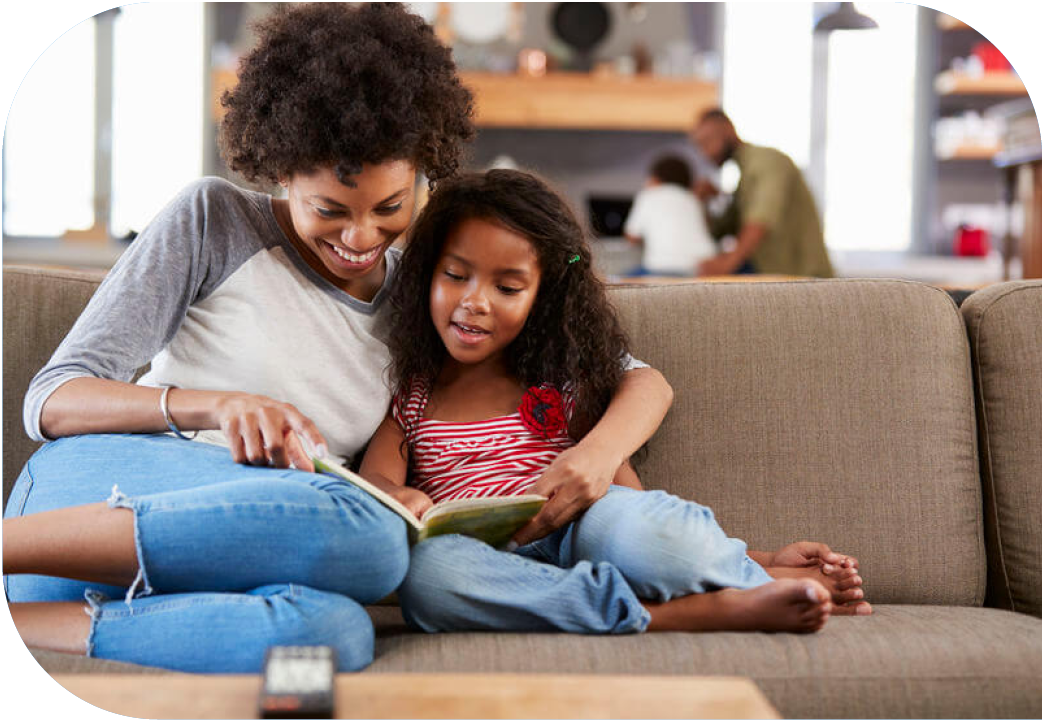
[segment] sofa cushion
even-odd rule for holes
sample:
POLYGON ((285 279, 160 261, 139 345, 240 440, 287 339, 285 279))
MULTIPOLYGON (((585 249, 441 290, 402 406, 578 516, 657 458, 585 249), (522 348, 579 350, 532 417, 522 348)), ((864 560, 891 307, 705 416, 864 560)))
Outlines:
POLYGON ((13 485, 21 469, 38 445, 27 437, 22 424, 22 403, 30 381, 49 359, 77 318, 104 277, 104 271, 85 271, 9 266, 3 267, 3 501, 5 506, 13 485))
POLYGON ((664 489, 712 507, 724 530, 762 551, 801 539, 819 540, 860 558, 869 600, 883 602, 977 605, 984 600, 985 570, 971 372, 965 329, 954 302, 941 290, 917 283, 895 280, 832 280, 828 281, 696 284, 613 288, 610 294, 632 339, 634 354, 662 371, 675 389, 674 406, 637 467, 646 486, 664 489))
POLYGON ((983 479, 985 519, 988 542, 988 604, 1008 608, 1042 617, 1042 441, 1042 281, 1023 281, 1000 284, 977 292, 964 303, 962 311, 970 336, 978 400, 981 474, 983 479))
MULTIPOLYGON (((822 632, 812 635, 752 633, 650 633, 642 635, 592 637, 561 634, 474 633, 426 635, 408 630, 397 607, 369 607, 377 631, 375 659, 368 672, 513 672, 690 675, 734 675, 751 677, 784 717, 1036 717, 1042 702, 1042 620, 996 609, 892 605, 877 607, 873 617, 834 617, 822 632)), ((146 667, 33 650, 33 655, 48 672, 165 672, 146 667)))
POLYGON ((877 607, 873 617, 834 617, 822 632, 811 635, 752 633, 653 633, 624 636, 584 636, 556 634, 480 633, 426 635, 408 632, 396 608, 370 608, 377 628, 377 648, 371 672, 552 672, 684 675, 734 675, 751 677, 784 717, 1036 717, 1042 701, 1042 620, 996 609, 894 605, 877 607))

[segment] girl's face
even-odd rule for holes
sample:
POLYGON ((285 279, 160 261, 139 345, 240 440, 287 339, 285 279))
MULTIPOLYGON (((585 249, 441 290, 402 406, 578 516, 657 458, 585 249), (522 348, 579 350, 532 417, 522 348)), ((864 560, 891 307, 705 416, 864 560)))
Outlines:
POLYGON ((541 274, 535 250, 526 238, 490 221, 473 218, 460 222, 449 234, 434 272, 430 293, 431 318, 450 356, 458 362, 469 365, 501 362, 504 349, 518 337, 536 300, 541 274))
POLYGON ((398 236, 408 227, 413 212, 416 169, 408 160, 396 160, 374 165, 364 165, 360 173, 350 178, 354 186, 349 187, 340 182, 332 168, 324 168, 308 174, 297 174, 283 182, 289 195, 286 200, 276 201, 276 215, 284 231, 309 265, 325 278, 358 299, 370 301, 382 285, 385 273, 385 253, 398 236))

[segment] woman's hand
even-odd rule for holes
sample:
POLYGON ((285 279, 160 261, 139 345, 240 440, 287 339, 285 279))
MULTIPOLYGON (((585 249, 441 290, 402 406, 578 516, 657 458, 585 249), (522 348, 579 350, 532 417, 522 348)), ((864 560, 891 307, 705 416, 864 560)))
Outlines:
POLYGON ((434 505, 430 497, 418 489, 406 486, 401 486, 390 494, 412 512, 418 519, 422 518, 423 514, 434 505))
POLYGON ((313 472, 313 464, 301 441, 303 437, 321 454, 325 454, 325 440, 312 421, 291 404, 280 402, 264 396, 244 393, 222 393, 215 403, 213 414, 213 425, 220 428, 228 441, 233 459, 238 463, 281 468, 293 467, 313 472))
POLYGON ((566 450, 558 455, 529 492, 550 498, 538 514, 514 536, 513 541, 520 546, 541 538, 569 522, 606 494, 622 462, 617 456, 579 444, 566 450))

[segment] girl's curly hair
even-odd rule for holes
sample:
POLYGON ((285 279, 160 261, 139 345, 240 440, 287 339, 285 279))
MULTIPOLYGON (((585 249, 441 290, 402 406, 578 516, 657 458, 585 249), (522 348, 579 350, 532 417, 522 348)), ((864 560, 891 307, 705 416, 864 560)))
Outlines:
POLYGON ((426 23, 396 3, 286 3, 256 25, 258 44, 240 63, 237 86, 223 94, 220 102, 227 111, 220 128, 220 145, 227 164, 252 182, 278 179, 324 167, 333 167, 340 181, 350 186, 349 177, 360 172, 363 163, 373 164, 409 158, 432 181, 455 174, 459 166, 463 143, 474 137, 472 95, 459 81, 450 50, 443 46, 426 23))
POLYGON ((558 388, 572 387, 576 403, 569 430, 574 439, 581 439, 602 416, 623 376, 622 363, 629 345, 602 282, 593 271, 590 252, 582 229, 567 203, 541 180, 530 174, 511 170, 493 170, 486 173, 463 175, 440 183, 409 232, 409 241, 399 264, 395 285, 391 295, 390 376, 397 390, 406 392, 413 377, 434 381, 448 355, 431 319, 429 300, 432 278, 449 233, 465 219, 476 218, 496 223, 527 239, 535 249, 541 273, 537 296, 522 331, 505 352, 510 370, 525 387, 550 382, 558 388))

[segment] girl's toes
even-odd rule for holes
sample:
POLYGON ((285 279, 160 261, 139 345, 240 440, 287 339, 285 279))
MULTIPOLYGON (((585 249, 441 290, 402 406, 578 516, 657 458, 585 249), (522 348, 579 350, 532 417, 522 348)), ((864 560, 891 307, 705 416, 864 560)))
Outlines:
POLYGON ((853 589, 837 592, 834 597, 835 602, 839 604, 845 604, 860 600, 864 598, 864 592, 859 588, 855 588, 853 589))
POLYGON ((839 568, 833 576, 838 579, 847 580, 855 578, 860 576, 858 572, 855 568, 839 568))
POLYGON ((822 584, 814 580, 809 580, 804 583, 805 593, 809 600, 815 604, 819 605, 829 602, 830 594, 822 584))
POLYGON ((808 621, 811 631, 818 631, 826 624, 832 612, 832 603, 827 601, 809 615, 808 621))
POLYGON ((846 578, 835 581, 835 589, 842 591, 849 590, 857 588, 861 586, 863 582, 859 575, 854 577, 846 578))
POLYGON ((853 601, 846 603, 837 603, 833 609, 833 614, 845 616, 865 615, 869 615, 873 612, 872 607, 868 601, 853 601))

